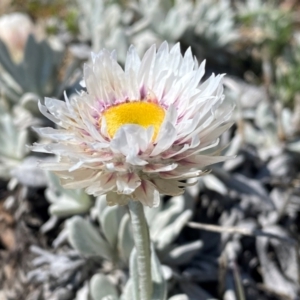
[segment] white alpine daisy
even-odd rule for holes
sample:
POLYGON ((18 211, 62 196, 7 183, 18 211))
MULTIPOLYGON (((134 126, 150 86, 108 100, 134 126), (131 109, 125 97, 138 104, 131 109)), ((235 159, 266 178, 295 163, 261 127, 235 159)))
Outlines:
POLYGON ((45 98, 45 106, 39 104, 41 112, 62 129, 44 128, 36 129, 40 135, 55 140, 49 144, 34 144, 33 151, 53 153, 59 156, 59 162, 42 163, 42 167, 55 172, 60 177, 62 185, 66 188, 86 188, 86 192, 95 196, 106 194, 108 205, 125 204, 130 199, 137 200, 148 206, 157 206, 159 202, 159 194, 176 195, 183 193, 185 184, 181 180, 200 177, 203 173, 203 167, 226 160, 225 156, 217 156, 217 152, 206 154, 219 143, 218 137, 232 125, 228 121, 231 115, 232 107, 217 110, 223 101, 222 75, 213 75, 199 86, 200 81, 204 74, 204 61, 199 67, 189 48, 183 57, 178 43, 171 50, 165 41, 156 52, 155 44, 149 49, 141 60, 132 45, 129 49, 124 69, 118 64, 115 53, 104 50, 97 54, 92 54, 92 62, 84 66, 84 82, 87 90, 70 99, 65 95, 65 101, 45 98))

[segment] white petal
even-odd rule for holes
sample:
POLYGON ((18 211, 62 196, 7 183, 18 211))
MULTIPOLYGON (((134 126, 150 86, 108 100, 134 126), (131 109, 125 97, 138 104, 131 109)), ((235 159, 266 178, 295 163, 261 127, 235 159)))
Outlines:
POLYGON ((194 155, 196 156, 191 156, 181 160, 177 161, 179 163, 186 166, 188 165, 191 167, 195 167, 200 169, 207 166, 217 163, 225 161, 232 158, 233 157, 219 156, 199 155, 194 155))
POLYGON ((141 180, 137 174, 133 173, 126 173, 128 174, 119 175, 116 182, 117 188, 118 193, 123 194, 130 194, 141 184, 141 180))
POLYGON ((140 68, 141 62, 139 57, 134 46, 132 44, 129 48, 128 53, 127 51, 127 56, 125 64, 125 72, 128 74, 129 71, 131 70, 136 73, 137 73, 140 68))
POLYGON ((156 145, 150 155, 151 156, 153 157, 170 148, 173 144, 176 139, 176 129, 171 123, 167 122, 166 124, 163 124, 158 137, 157 139, 158 141, 156 145))
POLYGON ((134 200, 142 202, 145 206, 153 207, 157 207, 159 205, 160 199, 159 194, 155 187, 155 185, 149 181, 143 179, 140 185, 135 191, 133 195, 134 200))
POLYGON ((95 182, 101 175, 101 173, 93 170, 84 170, 87 172, 85 172, 82 170, 80 170, 77 174, 79 173, 81 177, 77 178, 75 177, 77 177, 74 173, 73 176, 71 179, 61 179, 61 183, 64 188, 71 189, 78 189, 85 188, 88 186, 89 186, 95 182))
POLYGON ((183 188, 180 188, 181 183, 179 181, 175 180, 168 180, 162 179, 156 178, 158 179, 153 179, 152 181, 155 185, 158 190, 161 194, 175 196, 183 194, 184 190, 183 188))
POLYGON ((85 191, 89 194, 93 194, 94 196, 98 196, 110 191, 115 187, 116 183, 116 174, 114 173, 104 173, 99 177, 97 182, 87 187, 85 191))
POLYGON ((141 87, 142 85, 146 86, 151 89, 153 85, 153 78, 154 68, 156 56, 156 47, 157 46, 153 45, 147 51, 144 56, 141 63, 140 70, 137 77, 142 79, 140 83, 141 87))
POLYGON ((75 137, 74 133, 67 130, 62 130, 54 129, 50 127, 41 128, 37 128, 33 127, 33 128, 39 135, 56 140, 69 140, 74 138, 75 137))
POLYGON ((131 157, 137 155, 142 151, 142 152, 146 150, 151 142, 152 136, 154 131, 152 127, 146 129, 137 125, 132 124, 128 125, 123 125, 116 133, 110 144, 112 150, 116 153, 121 153, 127 156, 131 157))
POLYGON ((153 173, 166 171, 170 171, 175 169, 178 165, 175 163, 171 163, 173 164, 166 164, 168 165, 160 164, 149 164, 143 168, 143 172, 149 173, 153 173))
POLYGON ((59 119, 53 116, 52 114, 48 113, 48 111, 46 107, 42 105, 40 101, 38 103, 38 107, 41 113, 47 118, 53 122, 57 124, 60 124, 61 123, 59 119))

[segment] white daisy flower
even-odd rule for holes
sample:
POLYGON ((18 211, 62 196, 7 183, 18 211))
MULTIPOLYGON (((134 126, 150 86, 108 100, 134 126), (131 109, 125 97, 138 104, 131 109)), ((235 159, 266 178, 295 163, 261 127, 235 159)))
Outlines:
POLYGON ((65 96, 65 101, 45 98, 45 106, 40 104, 40 111, 62 129, 44 128, 36 129, 40 135, 51 139, 55 142, 48 144, 34 144, 33 151, 57 154, 60 161, 53 163, 41 163, 42 167, 55 172, 60 177, 62 185, 66 188, 85 188, 87 193, 96 196, 106 194, 108 205, 125 204, 131 199, 139 201, 150 207, 159 205, 159 194, 176 195, 183 193, 185 184, 184 179, 201 177, 206 166, 229 159, 228 157, 218 156, 216 152, 209 153, 218 143, 218 137, 231 126, 230 119, 232 107, 218 109, 224 99, 222 83, 222 75, 213 75, 203 83, 199 84, 204 74, 204 61, 199 67, 189 48, 183 57, 178 43, 171 50, 165 41, 156 52, 155 45, 150 48, 141 60, 133 46, 129 48, 124 69, 118 64, 115 53, 104 50, 97 54, 92 54, 92 62, 84 66, 84 83, 88 92, 83 92, 71 99, 65 96))

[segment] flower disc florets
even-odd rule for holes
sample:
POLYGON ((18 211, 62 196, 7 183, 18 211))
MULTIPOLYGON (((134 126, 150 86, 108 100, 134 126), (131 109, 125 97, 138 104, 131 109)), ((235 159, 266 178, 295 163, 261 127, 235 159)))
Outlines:
POLYGON ((218 145, 218 137, 231 125, 228 121, 231 115, 232 107, 218 109, 224 99, 221 75, 213 76, 200 85, 200 81, 204 74, 204 61, 199 67, 189 48, 183 57, 178 43, 169 51, 168 43, 164 42, 156 52, 155 46, 150 47, 141 61, 133 45, 129 49, 124 69, 118 64, 114 52, 102 51, 98 54, 92 56, 92 62, 84 67, 84 81, 88 92, 83 92, 69 100, 66 96, 64 101, 46 98, 44 106, 40 104, 40 111, 62 129, 44 128, 37 129, 39 134, 53 140, 50 144, 35 144, 32 150, 56 154, 61 159, 56 163, 43 163, 43 167, 56 173, 61 179, 62 185, 67 188, 86 188, 86 192, 95 196, 107 194, 108 204, 124 204, 130 199, 141 201, 144 205, 155 206, 159 204, 159 194, 176 195, 183 193, 185 184, 182 180, 202 176, 204 167, 228 159, 208 151, 218 145))

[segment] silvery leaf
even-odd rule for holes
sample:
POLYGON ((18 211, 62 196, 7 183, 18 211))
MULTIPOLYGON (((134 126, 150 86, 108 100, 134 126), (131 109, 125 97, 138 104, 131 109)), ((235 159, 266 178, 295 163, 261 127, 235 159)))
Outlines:
POLYGON ((180 214, 173 222, 161 230, 160 234, 158 235, 154 241, 155 244, 157 249, 161 251, 163 250, 169 245, 178 237, 180 233, 183 228, 191 218, 192 216, 192 211, 190 210, 186 210, 180 214))
POLYGON ((89 292, 89 288, 88 284, 84 284, 84 286, 78 290, 76 294, 76 299, 74 300, 89 300, 88 296, 89 292))
MULTIPOLYGON (((295 283, 299 282, 299 272, 298 274, 299 266, 297 254, 297 246, 292 246, 279 240, 275 239, 270 239, 270 242, 274 248, 281 269, 287 278, 295 283)), ((274 225, 272 226, 264 227, 264 231, 276 235, 285 237, 289 237, 288 232, 279 226, 274 225)))
POLYGON ((49 182, 49 186, 45 192, 45 196, 51 204, 49 208, 50 213, 60 217, 64 217, 85 212, 89 210, 92 205, 92 200, 90 196, 86 194, 84 190, 80 189, 81 190, 69 190, 65 189, 60 185, 58 177, 52 173, 48 173, 49 182))
MULTIPOLYGON (((4 69, 0 76, 0 82, 2 82, 5 87, 5 91, 6 93, 12 101, 18 101, 21 95, 28 92, 41 96, 50 95, 56 95, 56 93, 59 89, 60 85, 57 79, 57 73, 63 57, 63 52, 55 51, 45 41, 37 42, 31 34, 27 40, 23 60, 18 64, 14 64, 8 54, 5 46, 1 40, 0 43, 0 64, 4 69)), ((36 107, 31 107, 34 109, 33 113, 37 113, 36 107)))
POLYGON ((177 247, 168 252, 167 255, 163 257, 163 262, 166 264, 178 266, 188 263, 195 255, 199 252, 203 245, 203 241, 195 241, 177 247))
POLYGON ((126 262, 130 261, 129 260, 130 254, 131 253, 134 246, 134 243, 132 234, 131 229, 130 218, 129 214, 125 214, 122 219, 119 227, 118 238, 118 248, 121 258, 126 262))
POLYGON ((118 295, 117 291, 115 287, 108 279, 105 275, 101 274, 96 274, 91 278, 90 283, 90 293, 91 295, 93 300, 101 300, 105 299, 108 300, 108 299, 112 300, 117 299, 118 295))
POLYGON ((12 170, 11 175, 15 177, 22 184, 26 186, 38 188, 47 186, 47 177, 45 171, 38 167, 38 158, 33 156, 31 156, 26 158, 22 161, 22 163, 12 170))
POLYGON ((69 241, 71 245, 83 255, 90 256, 99 256, 109 260, 113 260, 114 253, 108 243, 104 240, 93 226, 86 220, 80 217, 76 216, 68 220, 67 225, 67 229, 69 233, 69 241))
POLYGON ((121 296, 120 300, 130 300, 134 299, 133 296, 132 284, 132 280, 133 279, 129 278, 124 288, 123 294, 121 296))
POLYGON ((103 211, 98 217, 99 222, 106 238, 109 242, 113 249, 114 248, 115 248, 117 243, 119 226, 122 218, 125 212, 124 213, 124 208, 119 206, 107 206, 103 211))
POLYGON ((173 296, 167 300, 190 300, 188 296, 184 294, 179 294, 174 296, 173 296))
POLYGON ((291 176, 294 172, 298 172, 297 171, 295 167, 293 156, 288 153, 281 153, 270 160, 267 165, 267 168, 273 176, 278 177, 282 177, 291 176))
POLYGON ((146 219, 148 224, 151 224, 153 220, 154 220, 157 215, 163 208, 163 203, 162 198, 157 207, 150 207, 144 206, 144 210, 146 219))
POLYGON ((167 287, 163 274, 162 270, 161 265, 156 255, 155 251, 153 247, 151 247, 151 271, 153 286, 153 291, 152 295, 151 300, 166 300, 167 294, 167 287))
POLYGON ((203 181, 207 188, 213 191, 215 191, 221 194, 222 195, 226 195, 228 192, 228 190, 224 183, 215 176, 212 174, 208 174, 202 178, 203 181))
POLYGON ((290 142, 287 146, 287 150, 288 149, 291 151, 295 152, 300 153, 300 141, 296 141, 291 143, 290 142))
POLYGON ((183 196, 175 196, 177 197, 172 197, 169 201, 165 206, 162 211, 158 212, 155 217, 152 221, 153 222, 149 222, 151 238, 156 239, 156 236, 160 235, 162 229, 164 228, 171 223, 181 214, 185 207, 185 200, 183 196))
POLYGON ((271 258, 268 254, 268 238, 262 237, 256 239, 256 247, 261 267, 262 275, 265 285, 270 289, 275 291, 275 292, 284 294, 293 298, 296 297, 297 291, 297 285, 291 281, 286 278, 280 271, 276 263, 271 258))

